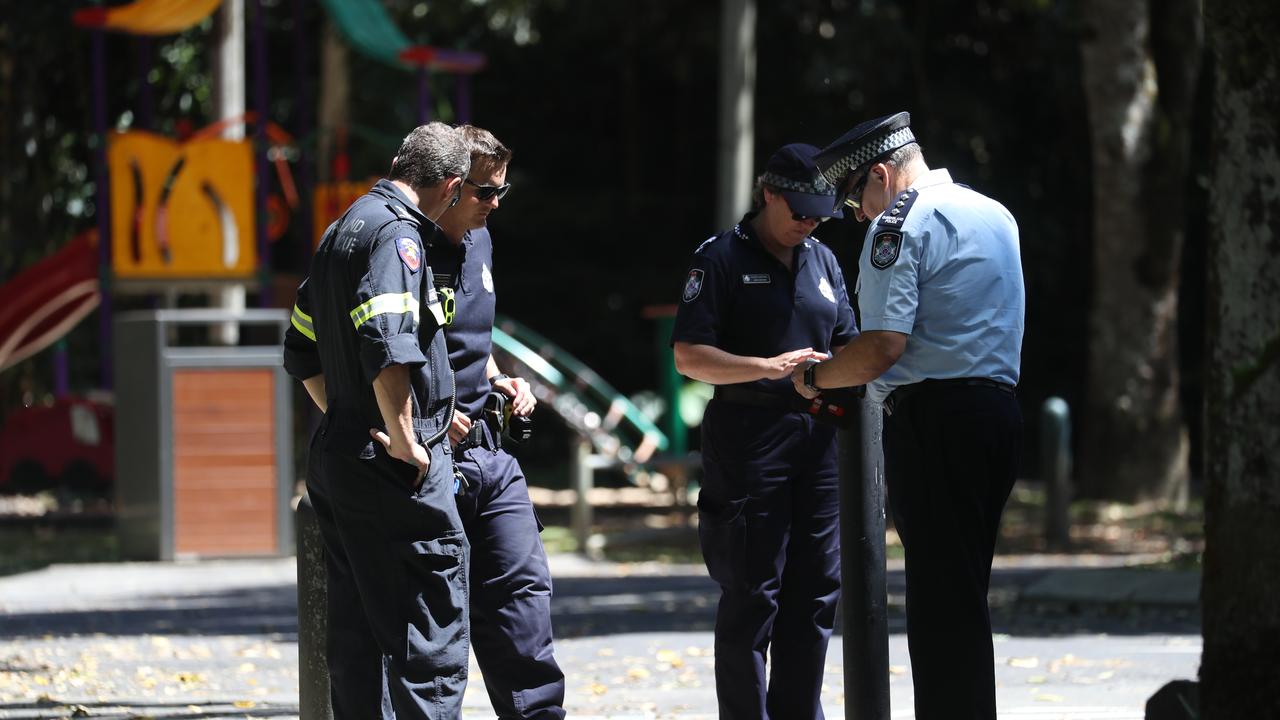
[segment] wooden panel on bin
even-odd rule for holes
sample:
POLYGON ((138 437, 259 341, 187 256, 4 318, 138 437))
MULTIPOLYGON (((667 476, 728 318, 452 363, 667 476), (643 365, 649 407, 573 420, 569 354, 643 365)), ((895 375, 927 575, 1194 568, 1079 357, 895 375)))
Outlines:
POLYGON ((174 528, 176 553, 207 555, 258 555, 278 553, 279 543, 277 520, 277 478, 274 418, 274 370, 262 369, 175 369, 173 382, 174 452, 174 528))

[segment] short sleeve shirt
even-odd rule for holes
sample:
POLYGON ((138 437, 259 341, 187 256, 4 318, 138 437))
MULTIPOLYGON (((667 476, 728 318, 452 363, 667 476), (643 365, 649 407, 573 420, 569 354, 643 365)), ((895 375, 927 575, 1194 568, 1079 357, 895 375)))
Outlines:
MULTIPOLYGON (((772 357, 784 352, 809 347, 822 353, 846 344, 858 334, 842 273, 833 251, 811 236, 795 247, 791 270, 765 249, 750 224, 755 214, 748 214, 733 228, 702 243, 694 254, 679 304, 671 342, 710 345, 737 356, 772 357)), ((790 378, 743 383, 744 387, 784 395, 795 394, 790 378)))
POLYGON ((997 202, 953 181, 945 168, 926 172, 870 225, 860 257, 857 293, 862 331, 887 330, 909 335, 904 353, 894 366, 868 385, 868 396, 880 403, 897 387, 930 379, 981 377, 1016 385, 1019 380, 1025 297, 1017 225, 1010 212, 997 202))
POLYGON ((435 240, 429 251, 437 292, 443 296, 453 295, 453 316, 445 332, 450 361, 455 373, 457 392, 457 410, 475 420, 491 387, 487 375, 488 360, 492 352, 492 332, 496 309, 496 296, 493 275, 493 250, 491 237, 486 227, 466 232, 459 245, 454 245, 442 235, 435 240))
POLYGON ((383 424, 371 384, 383 369, 396 364, 409 367, 415 428, 425 433, 420 442, 439 431, 439 425, 452 406, 451 377, 443 338, 437 336, 444 319, 427 264, 422 236, 435 234, 436 228, 393 184, 383 179, 350 207, 343 217, 328 229, 312 260, 310 275, 299 288, 290 327, 285 338, 285 367, 293 376, 304 380, 322 370, 332 420, 330 436, 353 445, 368 445, 368 429, 383 424))

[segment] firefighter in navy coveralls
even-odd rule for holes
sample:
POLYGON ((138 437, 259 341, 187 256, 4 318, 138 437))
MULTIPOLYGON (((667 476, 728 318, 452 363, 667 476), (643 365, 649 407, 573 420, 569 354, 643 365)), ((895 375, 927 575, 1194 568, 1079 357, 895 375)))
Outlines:
POLYGON ((896 527, 905 549, 907 629, 915 695, 915 715, 918 720, 996 718, 993 653, 987 594, 1000 516, 1017 474, 1022 421, 1014 387, 1018 381, 1024 321, 1024 292, 1017 225, 1008 210, 997 202, 953 181, 946 170, 927 168, 905 112, 862 123, 821 152, 817 163, 862 220, 873 217, 861 255, 857 293, 863 334, 832 359, 794 372, 794 387, 808 395, 823 388, 866 383, 870 400, 883 403, 886 414, 883 437, 886 479, 896 527))
POLYGON ((501 446, 500 417, 494 413, 492 393, 502 393, 516 416, 528 416, 537 404, 527 381, 502 374, 492 356, 492 332, 496 306, 493 273, 493 248, 485 221, 511 187, 505 181, 511 152, 486 130, 467 125, 460 127, 471 156, 471 172, 464 185, 461 201, 439 219, 441 231, 429 250, 438 293, 453 300, 452 317, 445 334, 457 385, 457 408, 450 431, 456 462, 466 481, 466 490, 459 498, 459 508, 471 549, 471 642, 493 708, 500 719, 558 720, 564 717, 565 677, 554 659, 550 610, 551 580, 538 522, 519 463, 501 446))
POLYGON ((672 336, 677 368, 682 374, 717 386, 702 423, 703 482, 698 501, 700 544, 710 575, 722 588, 715 626, 715 672, 720 718, 790 720, 823 718, 820 696, 827 645, 832 632, 840 589, 839 570, 836 427, 819 421, 788 380, 793 368, 848 344, 857 333, 841 270, 831 250, 809 235, 822 220, 841 214, 832 208, 836 189, 825 182, 812 162, 816 147, 793 143, 774 153, 756 184, 754 208, 735 227, 703 243, 694 254, 672 336), (771 658, 771 677, 765 678, 766 652, 771 658))
POLYGON ((454 393, 443 333, 443 311, 434 291, 422 240, 437 232, 432 220, 456 201, 470 164, 459 132, 438 122, 416 128, 403 142, 388 179, 380 181, 327 230, 313 259, 310 274, 300 287, 285 345, 285 367, 300 380, 325 416, 313 438, 306 483, 326 545, 328 609, 328 658, 334 715, 337 719, 400 718, 450 720, 459 716, 468 666, 467 543, 456 507, 453 459, 446 437, 453 412, 454 393))

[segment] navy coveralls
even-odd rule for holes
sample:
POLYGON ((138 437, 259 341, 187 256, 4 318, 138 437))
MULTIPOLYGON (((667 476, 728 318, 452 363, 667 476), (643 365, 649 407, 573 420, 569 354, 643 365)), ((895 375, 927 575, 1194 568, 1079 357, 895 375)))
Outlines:
MULTIPOLYGON (((819 424, 807 413, 712 399, 702 421, 703 484, 698 498, 700 542, 710 575, 722 588, 715 629, 715 672, 721 718, 823 718, 820 696, 827 645, 833 628, 839 592, 839 537, 835 427, 819 424), (771 678, 765 679, 766 651, 772 655, 771 678)), ((795 248, 792 271, 765 250, 750 226, 750 213, 736 227, 703 243, 694 255, 671 341, 709 345, 739 356, 768 357, 806 347, 825 352, 848 343, 857 333, 842 274, 832 251, 811 237, 795 248)), ((799 401, 789 377, 728 386, 799 401)))
POLYGON ((310 276, 301 284, 285 344, 286 371, 301 380, 323 373, 328 409, 311 445, 306 483, 327 548, 328 658, 335 718, 422 718, 450 720, 459 716, 468 667, 467 542, 454 500, 453 458, 445 436, 453 414, 453 381, 442 331, 443 318, 423 252, 422 238, 437 229, 391 182, 381 180, 328 229, 313 259, 310 276), (370 435, 370 428, 385 428, 371 384, 380 372, 393 364, 409 368, 415 438, 431 452, 430 472, 416 490, 417 468, 390 456, 370 435))
POLYGON ((526 481, 517 459, 495 445, 492 429, 481 419, 484 400, 492 389, 485 371, 492 351, 492 332, 496 305, 492 269, 492 240, 486 228, 469 231, 457 247, 439 234, 430 250, 437 292, 453 294, 456 312, 446 331, 447 345, 457 384, 457 410, 482 428, 480 446, 459 448, 455 459, 469 486, 458 504, 471 549, 471 592, 472 643, 493 708, 501 719, 564 719, 565 677, 554 659, 550 613, 551 579, 539 532, 541 528, 529 497, 526 481))

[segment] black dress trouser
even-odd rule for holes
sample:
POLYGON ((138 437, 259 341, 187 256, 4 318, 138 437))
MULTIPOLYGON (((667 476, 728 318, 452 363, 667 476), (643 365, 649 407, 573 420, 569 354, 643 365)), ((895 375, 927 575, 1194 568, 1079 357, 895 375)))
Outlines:
POLYGON ((993 650, 987 594, 1000 517, 1015 480, 1021 444, 1022 418, 1017 399, 1010 393, 990 386, 942 385, 917 390, 898 402, 885 420, 884 443, 886 478, 895 524, 905 551, 907 626, 917 720, 996 719, 993 650))

